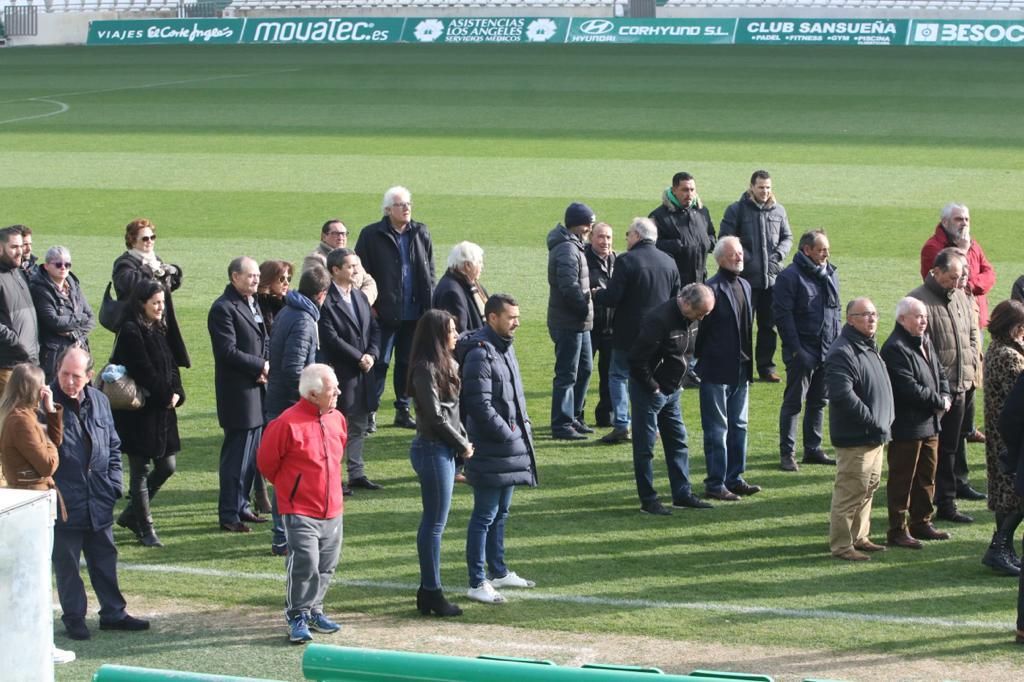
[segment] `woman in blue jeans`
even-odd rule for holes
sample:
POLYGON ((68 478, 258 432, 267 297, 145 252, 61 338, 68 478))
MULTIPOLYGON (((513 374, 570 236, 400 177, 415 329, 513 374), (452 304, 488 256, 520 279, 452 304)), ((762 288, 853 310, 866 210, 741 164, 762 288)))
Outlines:
POLYGON ((462 610, 444 598, 440 575, 440 546, 450 507, 453 488, 456 454, 468 459, 474 454, 459 416, 460 383, 458 366, 452 354, 458 337, 453 316, 446 311, 433 309, 427 311, 419 320, 412 341, 408 382, 416 408, 416 436, 412 443, 410 455, 412 465, 420 481, 423 512, 417 536, 421 581, 417 596, 417 607, 422 615, 461 616, 462 610))

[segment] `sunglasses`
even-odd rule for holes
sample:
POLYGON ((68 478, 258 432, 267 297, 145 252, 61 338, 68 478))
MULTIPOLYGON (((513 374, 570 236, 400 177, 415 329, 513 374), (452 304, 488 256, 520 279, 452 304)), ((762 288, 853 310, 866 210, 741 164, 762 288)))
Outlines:
POLYGON ((279 281, 281 284, 290 283, 292 279, 290 276, 285 276, 283 275, 279 277, 279 281))
POLYGON ((66 269, 70 270, 72 266, 72 262, 65 262, 55 261, 48 264, 59 269, 66 269))
POLYGON ((156 235, 146 235, 148 236, 143 236, 139 237, 139 240, 145 242, 152 242, 156 240, 156 235))

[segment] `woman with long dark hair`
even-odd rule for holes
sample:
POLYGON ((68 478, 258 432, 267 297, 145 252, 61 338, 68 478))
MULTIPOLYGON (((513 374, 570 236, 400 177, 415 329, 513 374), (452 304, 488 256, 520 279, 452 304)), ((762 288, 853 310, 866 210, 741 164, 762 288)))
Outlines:
POLYGON ((440 556, 441 540, 450 508, 453 489, 456 456, 472 457, 473 450, 460 419, 459 410, 460 381, 458 367, 453 354, 458 335, 452 314, 442 310, 430 309, 419 319, 412 341, 407 386, 411 387, 417 415, 417 433, 412 443, 410 454, 411 463, 420 481, 423 512, 417 535, 417 543, 421 580, 417 596, 417 607, 422 615, 461 616, 462 610, 444 598, 440 575, 440 556))
POLYGON ((162 546, 154 528, 150 507, 151 501, 176 468, 176 456, 180 449, 176 409, 186 400, 178 367, 168 342, 165 318, 165 290, 159 281, 149 280, 140 283, 132 295, 112 352, 111 363, 124 366, 128 374, 146 394, 145 404, 138 410, 113 410, 114 422, 122 443, 122 450, 128 456, 130 473, 129 479, 130 503, 117 520, 118 524, 133 531, 141 543, 149 548, 162 546))

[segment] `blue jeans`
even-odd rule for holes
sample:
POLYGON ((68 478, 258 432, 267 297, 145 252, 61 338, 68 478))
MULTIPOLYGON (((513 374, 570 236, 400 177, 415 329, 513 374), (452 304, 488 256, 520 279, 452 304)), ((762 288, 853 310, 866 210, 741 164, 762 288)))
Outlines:
POLYGON ((453 449, 441 442, 424 439, 417 436, 412 443, 410 453, 411 464, 419 479, 423 512, 421 518, 416 541, 420 567, 420 583, 422 588, 429 590, 441 590, 440 563, 441 539, 447 522, 453 490, 455 469, 455 454, 453 449))
POLYGON ((630 379, 629 386, 634 423, 632 443, 634 471, 639 499, 645 504, 657 500, 658 496, 653 485, 653 470, 652 463, 654 446, 660 431, 673 499, 678 499, 692 491, 689 479, 687 434, 682 418, 679 402, 681 393, 680 389, 667 396, 660 393, 651 393, 647 388, 630 379))
POLYGON ((823 364, 811 370, 795 360, 786 364, 786 385, 780 410, 779 424, 780 456, 795 455, 797 420, 803 406, 804 411, 803 426, 802 425, 804 454, 822 449, 824 412, 827 402, 827 391, 824 380, 825 370, 823 364))
POLYGON ((556 433, 564 433, 572 430, 572 423, 582 413, 589 379, 592 372, 593 356, 589 332, 549 328, 549 334, 555 345, 555 359, 551 413, 551 430, 556 433))
POLYGON ((702 426, 704 434, 704 446, 707 474, 704 482, 707 492, 720 492, 741 482, 746 460, 749 395, 749 383, 744 379, 735 384, 716 384, 703 381, 700 385, 700 409, 702 426))
POLYGON ((510 485, 503 487, 474 487, 474 506, 468 526, 466 548, 466 555, 469 583, 470 587, 479 587, 486 578, 485 563, 491 577, 503 577, 509 573, 504 560, 504 533, 514 488, 510 485))
POLYGON ((609 370, 609 390, 612 409, 612 424, 615 429, 628 429, 630 425, 629 406, 629 350, 615 348, 613 352, 611 364, 609 370))

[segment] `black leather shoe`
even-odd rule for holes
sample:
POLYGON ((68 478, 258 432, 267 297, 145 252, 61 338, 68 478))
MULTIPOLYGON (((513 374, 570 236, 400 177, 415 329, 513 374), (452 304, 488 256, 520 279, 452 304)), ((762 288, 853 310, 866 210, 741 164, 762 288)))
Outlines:
POLYGON ((593 434, 595 430, 580 420, 575 420, 572 425, 573 429, 579 433, 586 434, 593 434))
POLYGON ((740 496, 725 488, 722 489, 706 491, 705 496, 710 499, 729 502, 733 502, 741 500, 740 496))
POLYGON ((154 529, 151 528, 139 534, 138 539, 143 546, 150 547, 162 547, 164 546, 157 535, 154 529))
POLYGON ((818 449, 818 450, 809 451, 805 452, 802 462, 804 464, 836 465, 836 460, 830 457, 822 450, 818 449))
POLYGON ((956 495, 957 499, 976 501, 987 500, 987 495, 978 491, 968 484, 957 488, 956 495))
POLYGON ((954 507, 941 509, 937 512, 936 517, 943 520, 958 523, 974 523, 974 518, 959 511, 954 507))
POLYGON ((796 461, 794 455, 782 455, 780 462, 780 468, 782 471, 793 472, 799 471, 799 465, 796 461))
POLYGON ((412 429, 416 429, 416 423, 408 409, 399 408, 396 412, 394 420, 394 425, 401 428, 412 429))
POLYGON ((662 516, 672 515, 672 511, 662 505, 660 501, 654 500, 646 503, 642 503, 640 511, 649 515, 662 516))
POLYGON ((137 631, 149 630, 150 626, 149 621, 126 615, 123 619, 111 622, 100 621, 100 630, 137 631))
POLYGON ((378 490, 384 487, 380 484, 376 483, 364 476, 350 480, 349 484, 350 488, 360 488, 368 490, 378 490))
POLYGON ((740 496, 751 496, 761 491, 763 487, 756 485, 751 485, 744 481, 742 481, 732 486, 728 486, 728 490, 733 493, 740 496))
POLYGON ((625 428, 621 429, 616 428, 599 439, 601 443, 613 445, 631 441, 631 437, 628 429, 625 428))
POLYGON ((244 522, 259 524, 267 522, 267 519, 251 513, 249 512, 241 512, 239 515, 240 520, 244 522))
POLYGON ((552 438, 555 440, 567 440, 572 441, 587 440, 586 436, 578 432, 574 429, 570 429, 565 431, 552 432, 552 438))
POLYGON ((709 509, 714 507, 711 504, 701 499, 692 493, 689 493, 682 497, 673 499, 671 507, 678 508, 709 509))
POLYGON ((65 623, 66 634, 70 639, 80 641, 88 640, 91 638, 91 634, 84 620, 75 620, 65 623))
POLYGON ((242 522, 229 522, 227 523, 221 523, 220 528, 225 531, 239 533, 248 533, 252 530, 242 522))
POLYGON ((376 412, 370 412, 368 417, 367 434, 377 433, 376 412))

